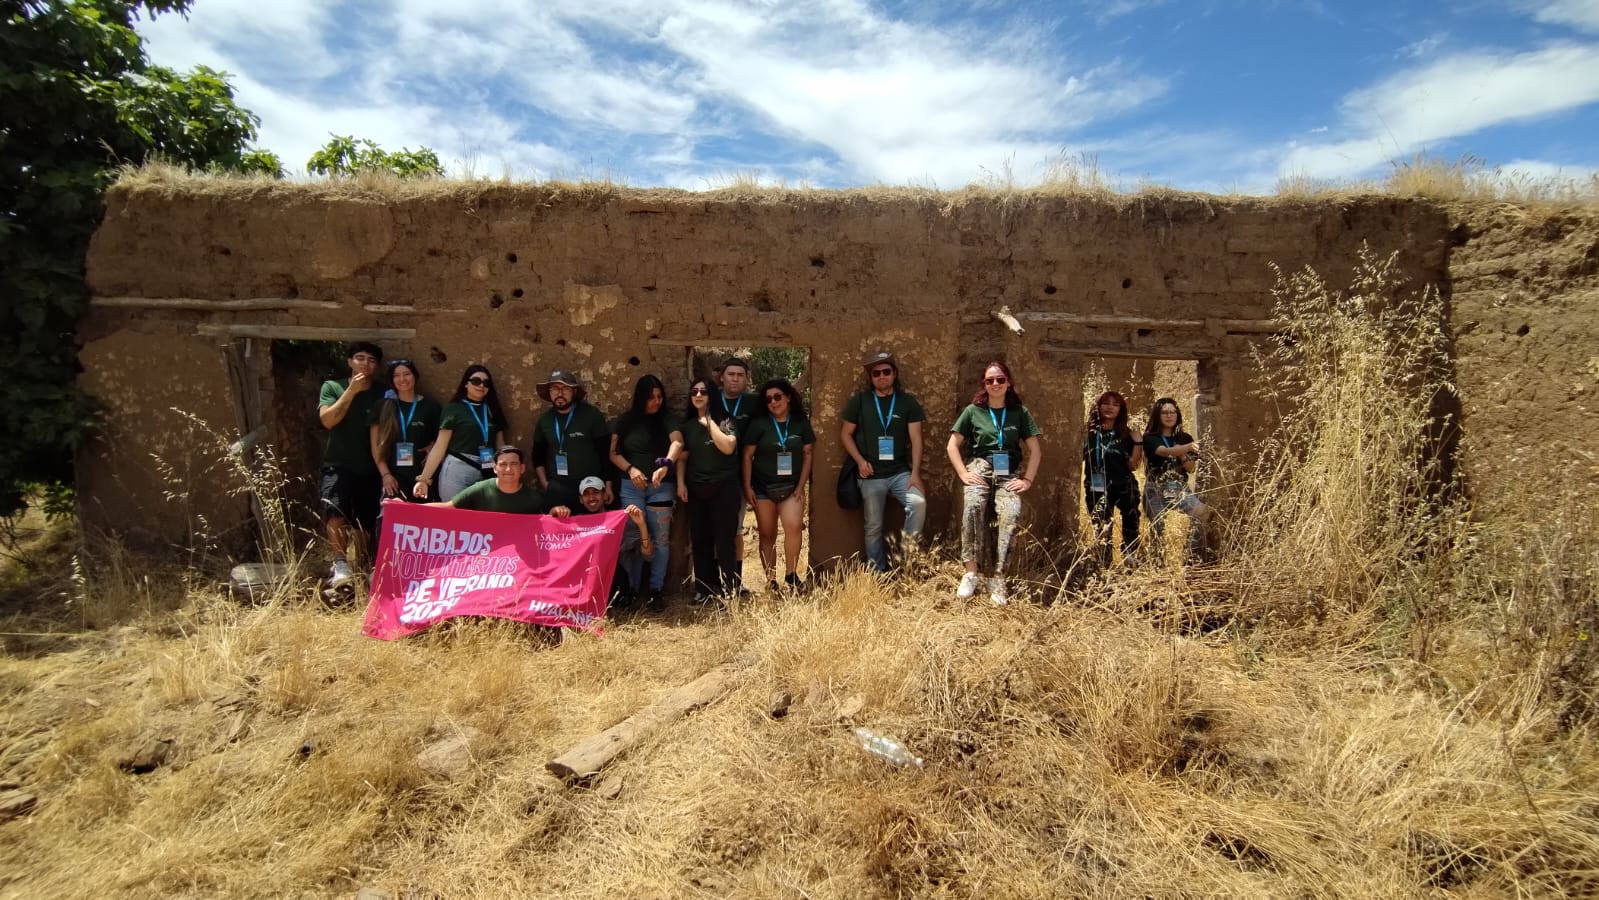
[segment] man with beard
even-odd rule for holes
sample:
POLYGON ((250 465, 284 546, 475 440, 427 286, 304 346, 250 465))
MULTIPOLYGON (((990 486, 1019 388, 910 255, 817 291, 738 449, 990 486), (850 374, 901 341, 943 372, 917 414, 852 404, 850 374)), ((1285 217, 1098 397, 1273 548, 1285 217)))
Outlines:
MULTIPOLYGON (((605 416, 584 399, 586 393, 575 373, 567 370, 556 370, 548 381, 536 385, 539 396, 551 404, 551 408, 542 414, 535 425, 533 460, 539 485, 550 505, 577 508, 583 504, 579 484, 589 477, 604 478, 610 446, 610 435, 605 416)), ((609 505, 613 497, 608 482, 603 491, 604 503, 609 505)))

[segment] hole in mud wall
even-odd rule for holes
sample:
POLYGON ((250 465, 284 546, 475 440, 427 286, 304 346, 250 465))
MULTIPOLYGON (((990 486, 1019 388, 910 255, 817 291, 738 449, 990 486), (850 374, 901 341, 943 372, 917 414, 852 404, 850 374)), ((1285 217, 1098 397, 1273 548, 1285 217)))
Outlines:
POLYGON ((827 265, 825 259, 820 255, 810 257, 810 266, 818 268, 823 268, 827 265))
POLYGON ((1133 284, 1133 280, 1130 278, 1124 278, 1121 283, 1122 289, 1127 289, 1131 288, 1133 284))
POLYGON ((505 258, 508 263, 514 264, 518 262, 518 256, 515 252, 507 253, 505 258))
POLYGON ((445 363, 449 357, 437 346, 432 346, 429 352, 430 358, 434 363, 439 364, 445 363))
POLYGON ((227 247, 218 247, 218 253, 223 256, 231 256, 231 249, 227 247))
MULTIPOLYGON (((767 408, 757 391, 767 380, 781 378, 790 381, 797 390, 819 440, 837 439, 836 422, 816 422, 811 404, 809 348, 735 345, 693 346, 687 355, 688 371, 683 381, 673 384, 674 378, 663 374, 669 388, 668 403, 679 409, 688 402, 683 390, 694 380, 705 379, 715 391, 725 386, 722 378, 723 364, 733 356, 748 361, 749 367, 741 408, 746 414, 751 403, 755 403, 755 417, 765 416, 767 408)), ((759 528, 755 510, 748 510, 743 525, 744 583, 751 585, 763 584, 768 580, 759 555, 759 528)), ((811 487, 813 500, 805 504, 805 526, 800 554, 802 575, 808 576, 812 542, 811 508, 822 496, 819 492, 832 490, 837 474, 813 469, 811 487)), ((778 569, 783 569, 783 529, 779 523, 774 551, 778 569)))
POLYGON ((512 289, 511 296, 516 299, 522 299, 524 295, 524 290, 521 288, 512 289))
POLYGON ((771 296, 768 290, 762 289, 751 294, 750 299, 752 305, 760 312, 770 312, 774 310, 771 296))
POLYGON ((425 252, 428 257, 438 257, 442 255, 442 251, 438 248, 434 247, 429 247, 425 252))
POLYGON ((1530 333, 1530 326, 1526 324, 1522 324, 1519 328, 1516 329, 1515 333, 1518 337, 1525 336, 1530 333))
MULTIPOLYGON (((1176 401, 1181 414, 1181 430, 1194 437, 1205 448, 1211 436, 1211 423, 1201 404, 1197 360, 1161 360, 1142 358, 1101 358, 1087 360, 1082 383, 1084 423, 1097 422, 1096 400, 1107 390, 1114 390, 1127 400, 1129 429, 1140 438, 1152 427, 1150 417, 1154 400, 1169 397, 1176 401)), ((1157 547, 1166 561, 1180 564, 1186 552, 1191 520, 1180 512, 1168 512, 1163 525, 1164 536, 1157 541, 1153 526, 1142 504, 1142 487, 1147 464, 1134 473, 1137 484, 1134 495, 1139 501, 1141 547, 1157 547)), ((1121 559, 1122 513, 1113 510, 1107 532, 1104 525, 1095 523, 1086 506, 1084 489, 1076 487, 1079 505, 1080 539, 1088 543, 1105 534, 1113 549, 1114 558, 1121 559)), ((1202 465, 1189 483, 1202 497, 1215 476, 1202 465)), ((1083 434, 1071 436, 1069 453, 1081 460, 1083 434)))
POLYGON ((636 356, 631 356, 628 360, 628 364, 633 367, 636 367, 640 365, 640 359, 636 356))
POLYGON ((496 293, 491 296, 490 305, 492 309, 499 309, 505 302, 503 297, 500 294, 496 293))
POLYGON ((1056 285, 1051 284, 1046 284, 1043 289, 1043 293, 1047 295, 1054 295, 1057 291, 1056 285))
POLYGON ((567 346, 567 340, 563 338, 561 339, 557 339, 555 343, 557 347, 558 346, 563 347, 567 346))

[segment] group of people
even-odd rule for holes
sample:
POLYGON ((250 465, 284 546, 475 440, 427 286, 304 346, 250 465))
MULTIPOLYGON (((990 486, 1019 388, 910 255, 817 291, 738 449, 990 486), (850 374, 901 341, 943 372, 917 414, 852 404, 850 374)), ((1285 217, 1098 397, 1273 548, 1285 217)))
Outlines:
MULTIPOLYGON (((361 341, 348 347, 349 377, 323 382, 318 405, 321 423, 329 432, 319 492, 334 558, 329 583, 335 588, 352 580, 351 543, 375 527, 385 501, 419 502, 495 512, 585 515, 621 506, 629 518, 617 574, 619 593, 652 606, 664 602, 673 512, 680 502, 688 515, 696 602, 743 590, 743 518, 754 509, 761 561, 769 590, 804 588, 799 563, 816 433, 794 384, 774 377, 750 392, 750 365, 738 356, 724 360, 715 377, 693 379, 681 414, 668 408, 666 385, 654 374, 637 379, 629 408, 612 422, 590 402, 576 373, 558 369, 536 389, 548 406, 536 421, 530 457, 505 440, 507 421, 488 367, 468 365, 447 404, 420 393, 421 371, 412 359, 384 360, 379 346, 361 341), (783 535, 783 568, 776 561, 779 524, 783 535)), ((1009 602, 1005 570, 1022 509, 1020 497, 1032 487, 1042 460, 1040 428, 1022 401, 1008 366, 997 361, 985 366, 982 383, 950 429, 946 454, 963 487, 961 598, 972 597, 984 584, 978 568, 991 508, 995 524, 994 567, 987 586, 993 604, 1009 602)), ((877 572, 890 570, 884 524, 890 497, 904 509, 902 553, 916 554, 926 518, 923 458, 925 411, 916 397, 903 389, 896 355, 883 350, 864 360, 864 387, 842 411, 838 435, 856 470, 864 513, 864 563, 877 572)), ((1198 521, 1208 512, 1187 484, 1200 448, 1182 429, 1176 401, 1158 400, 1141 441, 1128 427, 1126 403, 1118 393, 1101 395, 1083 445, 1086 498, 1095 523, 1108 523, 1112 509, 1122 512, 1124 553, 1131 553, 1139 528, 1133 473, 1147 455, 1144 501, 1158 532, 1166 509, 1180 509, 1198 521)))

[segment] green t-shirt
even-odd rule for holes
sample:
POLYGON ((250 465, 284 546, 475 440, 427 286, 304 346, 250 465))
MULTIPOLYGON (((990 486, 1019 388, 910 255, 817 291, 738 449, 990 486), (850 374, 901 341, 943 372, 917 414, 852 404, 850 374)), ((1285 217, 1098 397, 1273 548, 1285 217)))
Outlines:
MULTIPOLYGON (((682 425, 682 431, 687 452, 686 467, 686 480, 691 483, 712 483, 738 477, 740 464, 736 442, 733 452, 724 454, 716 448, 707 429, 701 426, 697 418, 691 418, 682 425)), ((712 427, 721 428, 725 434, 735 427, 729 419, 725 427, 714 422, 712 427)))
POLYGON ((628 433, 619 435, 618 451, 630 465, 639 469, 648 477, 654 473, 656 459, 665 455, 669 448, 670 434, 675 431, 681 431, 681 424, 671 415, 667 413, 664 417, 664 431, 668 444, 657 447, 647 425, 641 423, 631 428, 628 433))
POLYGON ((759 484, 798 480, 803 466, 803 446, 815 444, 816 436, 807 418, 791 414, 787 425, 778 425, 770 414, 751 419, 744 433, 741 444, 755 447, 752 469, 752 480, 759 484), (792 469, 789 475, 778 475, 778 454, 785 450, 792 454, 792 469))
POLYGON ((1039 436, 1041 432, 1029 411, 1023 406, 994 410, 985 405, 970 404, 962 412, 952 427, 951 432, 965 437, 968 458, 987 458, 997 451, 1003 450, 1011 453, 1011 471, 1020 473, 1022 443, 1026 438, 1039 436), (1002 442, 999 433, 1001 426, 1004 432, 1002 442))
POLYGON ((543 512, 544 497, 533 483, 525 478, 521 490, 509 494, 501 490, 496 479, 490 478, 473 484, 456 494, 452 501, 454 507, 460 509, 505 513, 530 514, 543 512))
POLYGON ((857 394, 848 402, 842 413, 843 421, 856 424, 854 438, 858 451, 873 467, 873 478, 892 477, 911 470, 912 450, 908 425, 926 421, 925 412, 914 396, 897 390, 890 398, 878 397, 875 391, 867 390, 857 394), (886 435, 893 440, 893 454, 891 459, 881 459, 879 439, 886 435), (888 425, 885 431, 883 423, 886 418, 888 425))
POLYGON ((487 446, 494 450, 494 436, 504 429, 504 423, 497 420, 486 404, 471 404, 464 400, 450 402, 443 410, 439 428, 451 432, 447 451, 471 462, 479 462, 479 448, 487 446), (487 422, 486 434, 483 426, 487 422))
POLYGON ((396 399, 388 399, 375 405, 371 412, 369 425, 377 427, 386 407, 392 407, 396 426, 396 443, 409 442, 413 444, 413 466, 403 467, 396 462, 397 447, 390 447, 387 463, 392 473, 400 477, 415 476, 420 474, 425 464, 427 448, 436 440, 440 425, 443 409, 437 401, 419 394, 412 405, 396 399))
MULTIPOLYGON (((322 464, 340 468, 356 474, 376 475, 378 471, 371 454, 369 429, 374 410, 382 399, 382 389, 375 385, 353 397, 351 404, 342 420, 330 430, 322 464)), ((324 381, 319 394, 319 408, 336 405, 350 382, 346 379, 324 381)))
POLYGON ((604 416, 596 407, 584 401, 578 401, 569 408, 567 413, 558 416, 553 407, 541 415, 535 427, 535 455, 533 465, 544 468, 547 479, 561 478, 574 481, 590 476, 611 480, 614 468, 608 463, 610 431, 604 416), (566 453, 568 468, 566 475, 559 475, 555 457, 562 452, 566 453))
POLYGON ((723 392, 719 390, 712 395, 709 411, 714 419, 729 418, 735 423, 734 435, 742 440, 742 435, 754 417, 766 415, 764 406, 760 398, 753 393, 747 392, 730 401, 723 392))

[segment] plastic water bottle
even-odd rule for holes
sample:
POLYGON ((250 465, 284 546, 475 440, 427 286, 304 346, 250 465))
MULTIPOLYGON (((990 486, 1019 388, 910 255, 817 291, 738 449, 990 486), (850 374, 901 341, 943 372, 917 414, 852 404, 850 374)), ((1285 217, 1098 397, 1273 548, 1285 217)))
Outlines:
POLYGON ((879 734, 865 727, 856 727, 853 731, 854 737, 861 747, 869 753, 896 766, 914 765, 919 768, 923 766, 923 759, 913 755, 907 747, 895 738, 879 734))

